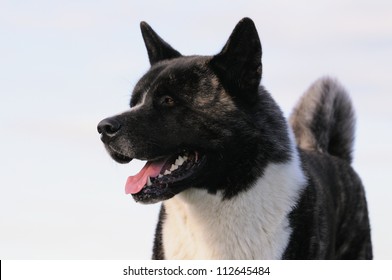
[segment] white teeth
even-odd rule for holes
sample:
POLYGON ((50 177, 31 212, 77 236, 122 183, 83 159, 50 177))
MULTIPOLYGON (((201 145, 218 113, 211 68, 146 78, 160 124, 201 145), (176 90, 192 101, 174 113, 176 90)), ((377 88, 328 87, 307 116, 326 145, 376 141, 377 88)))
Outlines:
POLYGON ((175 161, 175 163, 171 165, 170 169, 165 171, 163 174, 160 174, 159 173, 158 178, 162 178, 165 175, 169 175, 174 171, 178 169, 188 158, 187 156, 178 156, 178 157, 175 161))
POLYGON ((172 164, 171 169, 170 167, 170 171, 174 171, 179 168, 178 167, 176 164, 172 164))
POLYGON ((171 171, 167 170, 164 172, 164 175, 170 175, 171 173, 171 171))
POLYGON ((181 156, 180 156, 176 159, 175 163, 177 166, 181 166, 185 161, 185 159, 181 156))
POLYGON ((150 177, 148 175, 147 180, 147 186, 151 186, 152 184, 150 177))

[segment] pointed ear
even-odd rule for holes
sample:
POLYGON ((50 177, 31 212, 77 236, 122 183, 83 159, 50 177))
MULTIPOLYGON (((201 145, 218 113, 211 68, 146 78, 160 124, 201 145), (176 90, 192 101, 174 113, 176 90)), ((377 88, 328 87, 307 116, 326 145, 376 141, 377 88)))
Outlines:
POLYGON ((252 20, 248 18, 244 18, 237 24, 227 42, 220 53, 214 56, 211 61, 211 65, 222 82, 227 85, 236 92, 252 92, 258 89, 261 78, 262 70, 262 65, 261 61, 262 51, 258 34, 255 26, 252 20))
POLYGON ((179 52, 174 49, 159 36, 146 22, 140 22, 140 26, 142 34, 148 54, 150 63, 152 65, 162 60, 174 58, 181 56, 179 52))

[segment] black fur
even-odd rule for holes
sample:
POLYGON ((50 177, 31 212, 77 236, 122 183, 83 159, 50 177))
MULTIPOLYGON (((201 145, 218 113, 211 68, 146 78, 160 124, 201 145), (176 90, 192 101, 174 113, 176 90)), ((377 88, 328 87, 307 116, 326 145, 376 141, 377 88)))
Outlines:
POLYGON ((372 259, 372 251, 369 220, 365 196, 361 180, 352 168, 342 159, 312 151, 302 151, 301 155, 303 167, 308 177, 308 184, 304 191, 298 204, 290 215, 290 223, 293 228, 291 239, 284 255, 284 259, 372 259))
POLYGON ((252 20, 245 18, 236 26, 227 42, 220 53, 214 56, 210 63, 213 69, 220 79, 222 83, 222 85, 226 87, 228 92, 232 94, 233 98, 236 99, 238 94, 241 96, 240 101, 251 104, 258 101, 257 94, 253 94, 258 90, 261 78, 262 70, 261 55, 262 57, 262 50, 259 38, 254 24, 252 20))
POLYGON ((140 26, 142 33, 143 38, 148 51, 149 58, 151 65, 152 65, 162 60, 167 59, 179 57, 182 55, 179 52, 175 50, 168 44, 157 34, 154 31, 146 22, 141 22, 140 26))
POLYGON ((152 259, 155 260, 161 260, 165 259, 163 247, 162 232, 162 226, 166 216, 165 209, 163 205, 162 205, 160 210, 158 223, 156 227, 155 237, 154 242, 152 259))

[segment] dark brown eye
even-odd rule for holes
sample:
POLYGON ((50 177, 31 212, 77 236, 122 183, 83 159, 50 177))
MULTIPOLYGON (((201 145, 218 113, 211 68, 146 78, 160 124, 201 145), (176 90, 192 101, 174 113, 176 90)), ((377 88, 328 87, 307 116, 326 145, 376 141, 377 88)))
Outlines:
POLYGON ((172 97, 168 96, 164 96, 162 99, 162 104, 168 106, 173 106, 175 105, 175 101, 172 97))

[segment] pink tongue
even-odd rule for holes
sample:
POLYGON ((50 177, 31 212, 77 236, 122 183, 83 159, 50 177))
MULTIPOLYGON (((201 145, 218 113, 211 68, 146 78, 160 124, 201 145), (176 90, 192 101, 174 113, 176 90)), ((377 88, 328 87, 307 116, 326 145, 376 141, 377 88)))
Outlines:
POLYGON ((146 185, 147 181, 147 177, 154 177, 158 176, 165 163, 165 159, 161 161, 147 162, 146 164, 139 173, 133 176, 129 176, 126 183, 125 188, 126 195, 127 194, 135 194, 141 191, 142 188, 146 185))

